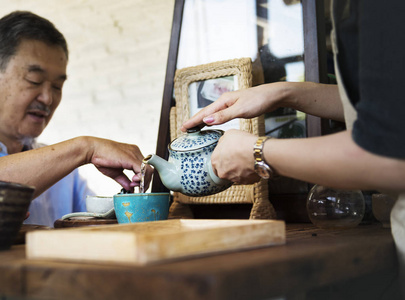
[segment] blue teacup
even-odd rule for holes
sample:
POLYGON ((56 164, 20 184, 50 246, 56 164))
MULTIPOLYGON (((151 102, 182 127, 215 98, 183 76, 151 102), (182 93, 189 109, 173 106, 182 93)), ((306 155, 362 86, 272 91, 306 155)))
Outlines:
POLYGON ((127 223, 145 222, 152 221, 165 220, 168 218, 170 197, 170 193, 131 193, 127 194, 117 194, 113 196, 114 206, 116 216, 118 223, 122 224, 127 223))

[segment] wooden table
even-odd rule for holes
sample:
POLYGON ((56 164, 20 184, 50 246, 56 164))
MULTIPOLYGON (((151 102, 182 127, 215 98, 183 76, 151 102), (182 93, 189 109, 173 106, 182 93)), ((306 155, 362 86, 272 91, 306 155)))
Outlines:
MULTIPOLYGON (((25 255, 25 245, 17 245, 6 251, 0 252, 0 297, 26 297, 30 299, 73 299, 77 300, 102 299, 139 299, 143 300, 154 299, 193 299, 227 300, 250 299, 271 299, 284 295, 288 299, 382 299, 374 297, 380 293, 393 293, 387 290, 397 291, 397 262, 393 240, 389 229, 383 229, 380 224, 362 225, 350 230, 326 230, 318 229, 309 224, 287 224, 287 245, 208 256, 165 263, 144 267, 137 267, 113 264, 96 264, 26 260, 25 255)), ((388 299, 397 299, 391 294, 388 299)))

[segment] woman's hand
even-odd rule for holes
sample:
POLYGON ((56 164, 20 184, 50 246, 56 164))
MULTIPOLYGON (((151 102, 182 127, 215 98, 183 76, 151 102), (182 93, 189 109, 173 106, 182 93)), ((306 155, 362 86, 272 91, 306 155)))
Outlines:
POLYGON ((218 142, 218 143, 211 156, 211 161, 214 171, 220 178, 227 179, 233 182, 241 184, 251 184, 260 180, 260 178, 254 170, 254 163, 253 148, 257 138, 255 135, 243 131, 232 129, 225 132, 218 142))
POLYGON ((265 113, 271 112, 281 107, 285 107, 295 109, 312 115, 344 122, 343 108, 338 91, 337 85, 322 84, 310 82, 277 82, 262 85, 242 90, 225 93, 213 103, 201 110, 191 118, 183 123, 181 130, 185 131, 190 128, 202 125, 215 125, 222 124, 235 118, 245 118, 247 119, 259 116, 265 113))
POLYGON ((224 93, 213 103, 201 110, 190 119, 184 123, 181 129, 183 131, 193 127, 198 126, 204 123, 207 125, 216 125, 224 123, 235 118, 245 118, 247 119, 256 117, 266 112, 273 111, 279 107, 279 102, 282 98, 285 86, 284 83, 271 83, 247 89, 224 93))

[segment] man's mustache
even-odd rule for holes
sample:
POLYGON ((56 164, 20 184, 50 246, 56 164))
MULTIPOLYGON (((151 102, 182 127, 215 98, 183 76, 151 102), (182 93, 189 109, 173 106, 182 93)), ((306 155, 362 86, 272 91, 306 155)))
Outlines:
POLYGON ((34 110, 38 110, 43 112, 49 115, 51 112, 50 108, 46 105, 39 102, 37 102, 32 104, 28 107, 28 111, 34 110))

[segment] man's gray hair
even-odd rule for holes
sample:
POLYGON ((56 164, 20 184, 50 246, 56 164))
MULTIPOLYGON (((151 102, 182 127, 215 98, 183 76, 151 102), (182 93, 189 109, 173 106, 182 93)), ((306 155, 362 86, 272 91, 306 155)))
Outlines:
POLYGON ((63 49, 68 59, 68 48, 67 43, 64 37, 50 21, 31 12, 27 11, 16 11, 7 15, 0 19, 0 71, 5 71, 10 60, 15 54, 21 41, 25 39, 28 40, 38 40, 52 46, 57 45, 63 49))

